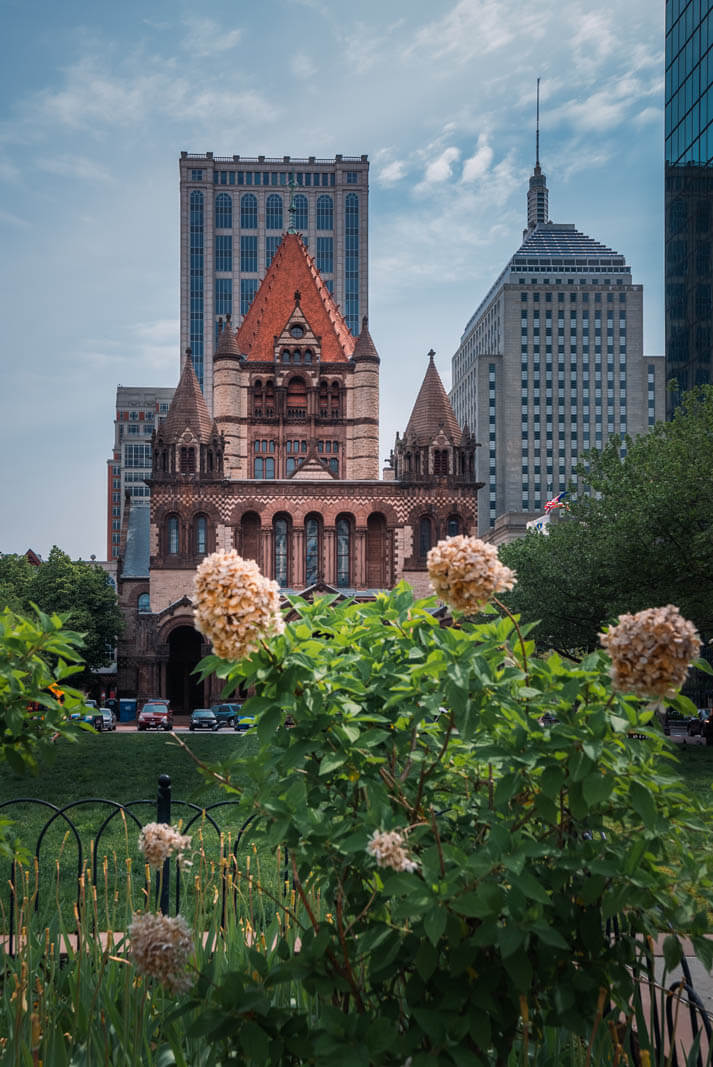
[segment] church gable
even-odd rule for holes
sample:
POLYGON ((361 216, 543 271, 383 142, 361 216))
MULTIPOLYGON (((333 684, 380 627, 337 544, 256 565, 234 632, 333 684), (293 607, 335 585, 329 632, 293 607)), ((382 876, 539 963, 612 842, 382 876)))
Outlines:
POLYGON ((321 361, 321 337, 314 332, 301 307, 301 290, 296 290, 294 294, 294 308, 280 334, 274 339, 274 357, 276 363, 284 363, 310 365, 321 361))
POLYGON ((321 277, 314 261, 307 251, 299 235, 289 233, 284 236, 237 334, 237 348, 251 361, 273 361, 276 338, 282 335, 285 325, 292 317, 295 306, 295 290, 300 292, 300 308, 314 335, 321 338, 321 362, 345 362, 353 355, 355 341, 337 305, 321 277))

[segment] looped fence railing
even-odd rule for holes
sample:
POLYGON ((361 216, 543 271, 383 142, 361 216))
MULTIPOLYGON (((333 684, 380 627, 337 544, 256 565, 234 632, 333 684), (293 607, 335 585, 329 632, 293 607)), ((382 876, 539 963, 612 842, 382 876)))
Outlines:
MULTIPOLYGON (((72 846, 71 850, 60 849, 61 859, 54 858, 58 877, 62 861, 66 864, 65 851, 76 851, 76 884, 71 894, 76 915, 80 907, 87 877, 97 886, 102 845, 121 824, 128 841, 129 827, 136 831, 136 840, 144 824, 154 821, 171 825, 174 819, 181 818, 181 833, 190 834, 200 830, 202 855, 209 861, 217 860, 220 882, 220 924, 225 927, 229 906, 238 911, 237 878, 227 878, 229 868, 235 873, 251 827, 256 825, 257 815, 251 815, 241 823, 226 827, 221 825, 220 816, 238 810, 239 800, 221 800, 205 806, 172 797, 170 776, 159 775, 157 799, 141 798, 122 803, 102 797, 83 798, 59 807, 45 800, 28 797, 19 797, 0 803, 0 814, 12 818, 14 808, 28 814, 33 808, 47 810, 51 814, 37 829, 33 851, 34 885, 31 897, 33 912, 39 913, 47 881, 45 854, 51 831, 61 829, 72 846), (99 820, 89 828, 79 820, 79 813, 93 807, 104 809, 99 820)), ((155 874, 154 889, 156 904, 163 914, 179 914, 186 875, 175 859, 165 861, 163 871, 155 874)), ((3 908, 7 921, 7 932, 0 940, 4 953, 15 956, 17 917, 22 895, 18 880, 20 866, 15 858, 10 864, 10 875, 4 894, 8 908, 3 908)), ((288 853, 283 849, 284 863, 281 892, 286 892, 288 853)))

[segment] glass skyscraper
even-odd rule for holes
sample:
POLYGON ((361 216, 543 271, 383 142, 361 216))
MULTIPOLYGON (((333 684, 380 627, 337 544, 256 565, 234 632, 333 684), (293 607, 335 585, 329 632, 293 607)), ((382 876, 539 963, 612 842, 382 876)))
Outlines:
POLYGON ((713 0, 666 0, 665 149, 665 277, 666 379, 677 384, 667 392, 667 415, 671 413, 684 390, 713 381, 713 0))

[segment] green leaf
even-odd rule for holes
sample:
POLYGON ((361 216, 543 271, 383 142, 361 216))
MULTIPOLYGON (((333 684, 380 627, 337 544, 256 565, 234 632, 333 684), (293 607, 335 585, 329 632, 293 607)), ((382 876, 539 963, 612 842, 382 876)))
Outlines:
POLYGON ((523 893, 528 898, 545 904, 549 903, 549 895, 541 884, 529 873, 525 871, 518 876, 512 878, 512 885, 523 893))
POLYGON ((446 910, 444 905, 437 903, 431 911, 424 917, 424 929, 431 943, 435 946, 445 931, 447 916, 446 910))
POLYGON ((667 935, 663 943, 663 951, 666 968, 669 972, 675 969, 680 962, 683 954, 681 944, 678 938, 673 935, 667 935))
POLYGON ((609 775, 604 775, 597 771, 587 776, 582 783, 582 790, 584 798, 588 806, 592 807, 603 802, 608 799, 613 789, 615 782, 613 776, 609 775))
POLYGON ((639 782, 634 780, 630 786, 630 795, 633 808, 640 816, 647 828, 651 828, 657 823, 657 814, 654 800, 648 788, 647 788, 639 782))
POLYGON ((344 752, 331 752, 324 756, 320 764, 319 772, 320 776, 326 775, 342 766, 345 762, 347 757, 344 752))

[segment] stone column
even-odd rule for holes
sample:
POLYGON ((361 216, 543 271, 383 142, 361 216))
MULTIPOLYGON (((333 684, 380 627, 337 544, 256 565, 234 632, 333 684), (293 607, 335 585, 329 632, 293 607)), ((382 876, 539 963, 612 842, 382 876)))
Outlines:
POLYGON ((305 555, 304 528, 292 526, 289 560, 290 564, 291 580, 290 585, 296 589, 301 589, 305 587, 305 555))
POLYGON ((353 585, 357 588, 367 588, 366 573, 366 542, 367 532, 365 527, 357 527, 354 536, 353 559, 353 585))
POLYGON ((336 532, 335 527, 324 527, 322 562, 322 575, 326 583, 331 585, 336 586, 336 532))

